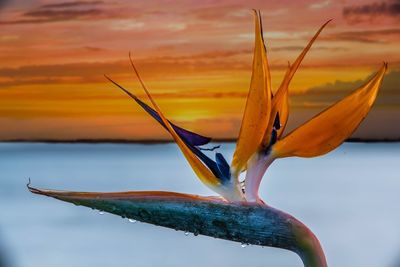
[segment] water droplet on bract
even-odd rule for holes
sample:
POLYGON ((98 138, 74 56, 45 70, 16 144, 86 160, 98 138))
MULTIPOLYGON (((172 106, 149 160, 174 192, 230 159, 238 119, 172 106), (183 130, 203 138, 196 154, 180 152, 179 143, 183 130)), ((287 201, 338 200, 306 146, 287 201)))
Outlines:
POLYGON ((247 247, 247 244, 246 243, 242 243, 241 246, 243 248, 247 247))
POLYGON ((134 219, 128 219, 128 221, 132 223, 136 223, 138 221, 134 219))
POLYGON ((99 214, 102 215, 104 214, 104 211, 99 211, 99 214))
POLYGON ((189 232, 187 231, 183 233, 185 234, 183 235, 188 236, 189 234, 189 232))

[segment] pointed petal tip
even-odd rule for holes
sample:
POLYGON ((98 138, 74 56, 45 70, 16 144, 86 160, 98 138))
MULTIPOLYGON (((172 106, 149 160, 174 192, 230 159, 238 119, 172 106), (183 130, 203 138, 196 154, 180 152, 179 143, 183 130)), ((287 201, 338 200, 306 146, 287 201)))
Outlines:
POLYGON ((322 25, 318 31, 319 34, 329 23, 333 21, 333 19, 330 19, 328 20, 322 25))
POLYGON ((233 175, 236 176, 245 168, 246 163, 251 156, 258 150, 263 139, 264 133, 267 128, 271 110, 271 98, 272 94, 271 89, 271 80, 266 50, 263 35, 261 16, 259 11, 253 9, 255 16, 255 43, 254 47, 252 73, 249 91, 247 97, 246 104, 242 119, 238 138, 231 166, 233 175))
MULTIPOLYGON (((54 197, 54 193, 57 191, 53 191, 47 190, 36 188, 32 186, 31 185, 31 181, 29 178, 29 181, 27 185, 26 185, 28 190, 32 193, 35 194, 47 196, 52 197, 54 197)), ((60 191, 59 191, 57 192, 62 192, 60 191)))
POLYGON ((333 19, 330 19, 326 21, 321 27, 319 31, 322 31, 329 23, 333 21, 333 19))
POLYGON ((330 152, 344 142, 358 127, 367 115, 374 103, 379 90, 387 68, 387 64, 385 61, 381 68, 367 81, 360 87, 344 98, 335 103, 306 122, 281 139, 274 145, 273 152, 277 157, 287 157, 291 156, 306 157, 316 157, 330 152), (311 135, 313 139, 308 139, 311 135))
POLYGON ((36 193, 41 190, 38 190, 35 188, 31 186, 31 178, 28 178, 28 183, 26 185, 27 189, 31 192, 34 193, 36 193))
POLYGON ((162 123, 173 138, 179 147, 185 157, 198 177, 208 186, 213 190, 220 185, 220 182, 216 176, 212 173, 210 169, 206 166, 202 162, 183 138, 176 132, 172 123, 168 121, 162 112, 160 108, 152 96, 142 80, 138 71, 134 63, 132 58, 130 56, 130 62, 135 74, 148 98, 153 106, 154 109, 158 115, 162 123))
MULTIPOLYGON (((196 133, 185 129, 178 126, 172 123, 171 124, 176 131, 177 131, 178 135, 185 137, 185 141, 186 140, 191 144, 195 146, 199 146, 204 145, 210 142, 211 138, 196 133)), ((162 120, 157 112, 142 101, 135 95, 123 87, 106 75, 104 74, 105 77, 112 83, 129 96, 137 102, 144 110, 164 127, 166 128, 165 124, 163 124, 162 120)))
POLYGON ((30 186, 28 185, 27 187, 30 192, 36 194, 44 195, 41 190, 38 189, 30 186))
POLYGON ((136 100, 139 99, 136 96, 126 89, 113 80, 108 76, 105 74, 104 73, 104 77, 107 79, 121 90, 131 97, 136 100))
POLYGON ((45 195, 45 192, 44 191, 39 189, 32 186, 31 185, 31 178, 28 178, 28 183, 26 185, 27 189, 32 193, 36 194, 45 195))
POLYGON ((389 66, 388 67, 388 62, 386 61, 382 61, 382 65, 379 69, 376 74, 380 72, 383 72, 383 74, 386 74, 387 71, 389 66))
POLYGON ((251 9, 252 12, 256 19, 260 17, 261 17, 261 11, 258 9, 251 9))

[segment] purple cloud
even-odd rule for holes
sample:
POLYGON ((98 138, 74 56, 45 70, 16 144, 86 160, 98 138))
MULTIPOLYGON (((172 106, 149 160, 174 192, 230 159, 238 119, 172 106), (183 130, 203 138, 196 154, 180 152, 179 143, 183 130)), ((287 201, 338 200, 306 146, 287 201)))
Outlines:
POLYGON ((372 20, 378 16, 384 16, 397 18, 400 17, 400 0, 388 0, 390 1, 375 2, 368 4, 352 6, 348 6, 343 9, 343 17, 350 23, 355 23, 372 20))

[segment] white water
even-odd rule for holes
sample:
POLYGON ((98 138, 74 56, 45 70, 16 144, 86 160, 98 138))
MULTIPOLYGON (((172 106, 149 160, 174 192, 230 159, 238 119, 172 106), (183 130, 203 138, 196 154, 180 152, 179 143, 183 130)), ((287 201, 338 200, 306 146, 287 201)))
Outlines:
MULTIPOLYGON (((30 176, 33 187, 85 191, 163 190, 209 195, 213 194, 197 180, 175 145, 55 144, 0 143, 0 246, 11 264, 5 267, 61 267, 116 266, 120 267, 181 266, 241 266, 302 267, 301 262, 295 254, 283 250, 250 246, 242 248, 241 244, 202 236, 196 237, 172 230, 141 223, 132 223, 127 220, 106 213, 102 216, 96 211, 28 193, 25 186, 30 176)), ((397 267, 400 260, 400 143, 385 144, 345 144, 337 150, 323 157, 312 159, 289 158, 275 161, 268 171, 261 186, 261 196, 271 205, 290 213, 301 220, 313 230, 323 245, 330 267, 397 267)), ((230 158, 234 144, 223 144, 221 151, 230 158)))

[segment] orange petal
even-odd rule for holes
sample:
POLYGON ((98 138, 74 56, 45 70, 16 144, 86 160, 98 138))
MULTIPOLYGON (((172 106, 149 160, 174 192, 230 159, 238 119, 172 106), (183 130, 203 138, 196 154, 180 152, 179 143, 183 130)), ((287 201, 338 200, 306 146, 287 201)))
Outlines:
POLYGON ((253 70, 249 92, 239 135, 231 166, 234 172, 237 174, 244 169, 249 158, 258 150, 269 121, 271 105, 271 82, 266 51, 264 44, 262 32, 262 26, 260 14, 255 11, 255 43, 253 61, 253 70))
POLYGON ((277 135, 278 139, 282 136, 288 119, 289 111, 289 106, 288 95, 289 85, 293 77, 300 65, 305 56, 321 32, 325 27, 331 20, 329 20, 321 26, 299 56, 297 58, 291 66, 290 64, 281 84, 272 100, 272 109, 270 117, 269 125, 264 136, 263 141, 264 146, 268 145, 270 141, 273 124, 277 113, 279 114, 280 123, 280 127, 277 131, 277 135))
POLYGON ((291 156, 308 157, 313 157, 322 155, 329 152, 339 146, 347 138, 351 135, 366 116, 371 108, 376 98, 380 86, 387 68, 387 64, 385 62, 381 68, 374 77, 364 85, 345 98, 339 101, 322 112, 293 131, 274 145, 272 149, 273 153, 276 157, 287 157, 291 156))
POLYGON ((163 123, 166 127, 168 131, 178 145, 182 152, 194 171, 201 181, 215 191, 215 187, 219 186, 220 182, 217 177, 215 177, 213 173, 202 163, 183 141, 180 136, 176 133, 171 124, 166 118, 157 104, 147 89, 131 59, 132 66, 144 90, 151 102, 153 106, 162 120, 163 123))

